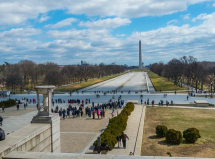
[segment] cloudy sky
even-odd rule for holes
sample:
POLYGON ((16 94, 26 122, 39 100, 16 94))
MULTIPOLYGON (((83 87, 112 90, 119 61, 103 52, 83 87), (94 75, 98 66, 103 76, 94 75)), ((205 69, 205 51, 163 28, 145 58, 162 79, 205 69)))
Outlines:
POLYGON ((190 55, 195 57, 200 61, 204 60, 209 61, 215 61, 215 0, 124 0, 28 0, 0 0, 0 65, 5 62, 14 63, 24 59, 32 60, 38 63, 50 61, 63 65, 70 64, 78 64, 82 60, 86 61, 92 64, 104 62, 106 64, 114 62, 118 64, 138 65, 138 40, 142 41, 143 60, 145 64, 162 61, 166 62, 171 59, 190 55))

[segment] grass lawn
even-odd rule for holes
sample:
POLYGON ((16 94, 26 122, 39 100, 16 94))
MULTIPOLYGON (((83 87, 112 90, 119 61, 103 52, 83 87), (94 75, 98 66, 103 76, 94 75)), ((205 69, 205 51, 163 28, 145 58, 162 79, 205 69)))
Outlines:
POLYGON ((183 87, 182 88, 176 85, 173 85, 175 84, 171 81, 168 81, 167 78, 162 77, 152 72, 148 72, 148 75, 152 82, 157 92, 158 91, 167 91, 182 90, 187 90, 187 88, 183 87))
POLYGON ((214 125, 215 121, 215 110, 192 109, 186 108, 187 109, 178 108, 156 107, 147 107, 145 121, 143 138, 142 149, 142 155, 147 156, 169 156, 165 153, 170 152, 173 157, 215 157, 215 129, 214 125), (159 138, 156 136, 155 129, 157 125, 166 125, 170 129, 180 130, 182 132, 188 128, 195 127, 200 131, 201 138, 194 144, 190 144, 183 141, 181 145, 173 145, 166 142, 164 138, 159 138))
POLYGON ((90 80, 86 82, 79 83, 77 84, 71 85, 60 87, 55 89, 55 91, 68 92, 78 90, 82 88, 84 88, 92 85, 98 83, 102 82, 106 80, 108 80, 115 77, 125 74, 126 73, 121 73, 119 74, 115 74, 110 76, 106 76, 98 79, 90 80))
POLYGON ((130 69, 130 71, 139 72, 144 72, 148 70, 149 69, 144 68, 142 69, 130 69))

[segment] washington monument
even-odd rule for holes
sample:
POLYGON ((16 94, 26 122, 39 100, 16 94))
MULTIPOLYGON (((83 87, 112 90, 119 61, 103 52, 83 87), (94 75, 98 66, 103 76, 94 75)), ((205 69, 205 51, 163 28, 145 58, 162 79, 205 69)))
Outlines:
POLYGON ((142 57, 141 44, 141 40, 139 40, 139 69, 143 68, 142 67, 142 57))

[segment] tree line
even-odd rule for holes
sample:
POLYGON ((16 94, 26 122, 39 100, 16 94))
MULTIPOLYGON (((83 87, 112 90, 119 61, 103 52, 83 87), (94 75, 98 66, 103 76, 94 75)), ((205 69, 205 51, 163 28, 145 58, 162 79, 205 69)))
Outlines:
POLYGON ((198 62, 197 59, 192 56, 184 56, 178 59, 175 58, 169 61, 168 63, 164 64, 163 62, 155 63, 150 66, 150 70, 155 73, 161 76, 168 78, 168 80, 172 80, 176 86, 177 85, 178 85, 182 87, 183 83, 189 86, 193 86, 196 90, 199 89, 203 90, 205 85, 209 88, 210 88, 212 84, 213 87, 215 92, 215 62, 208 62, 204 61, 202 62, 198 62))
POLYGON ((117 74, 125 71, 124 67, 120 65, 106 65, 102 63, 98 65, 74 65, 60 66, 53 62, 49 62, 38 64, 36 62, 28 60, 21 60, 19 63, 11 64, 6 62, 2 65, 0 65, 0 84, 13 92, 20 90, 21 94, 25 88, 27 91, 28 89, 32 90, 36 85, 56 85, 56 86, 68 84, 78 82, 88 81, 88 79, 96 78, 100 78, 104 76, 108 76, 113 74, 117 74))

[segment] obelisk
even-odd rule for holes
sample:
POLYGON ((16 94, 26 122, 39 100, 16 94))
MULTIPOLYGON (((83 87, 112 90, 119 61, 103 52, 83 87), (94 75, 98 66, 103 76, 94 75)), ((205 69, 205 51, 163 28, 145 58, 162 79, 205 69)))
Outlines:
POLYGON ((141 40, 139 40, 139 69, 142 69, 142 57, 141 44, 141 40))

